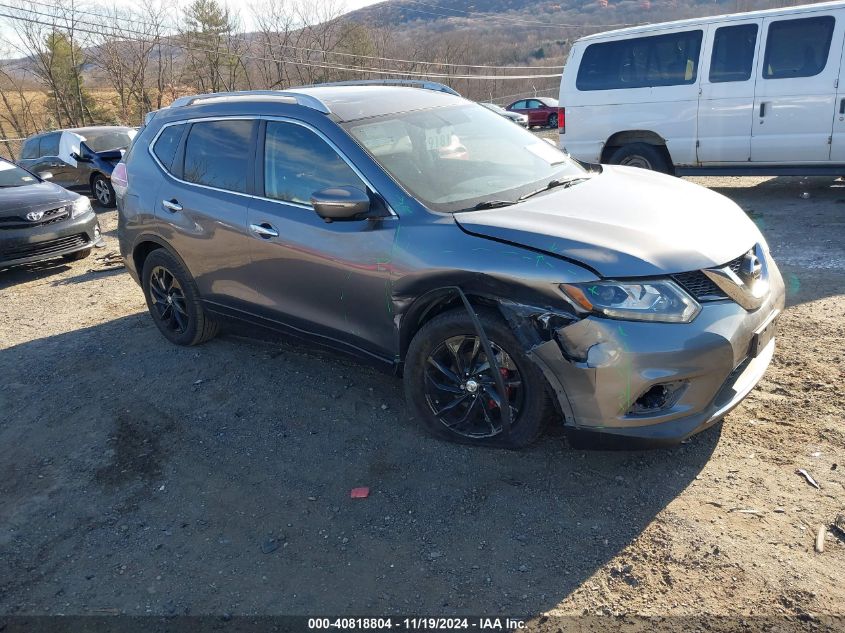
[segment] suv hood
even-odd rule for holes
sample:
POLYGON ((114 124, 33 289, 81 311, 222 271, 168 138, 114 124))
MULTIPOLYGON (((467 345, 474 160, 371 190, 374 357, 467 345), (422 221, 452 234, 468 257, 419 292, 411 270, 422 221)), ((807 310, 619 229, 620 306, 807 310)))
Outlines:
POLYGON ((460 227, 470 234, 512 243, 564 257, 586 264, 604 277, 656 276, 690 271, 723 265, 764 240, 756 226, 737 205, 725 197, 700 186, 666 175, 631 167, 603 166, 603 172, 569 188, 553 190, 512 206, 482 211, 461 212, 453 214, 460 227))

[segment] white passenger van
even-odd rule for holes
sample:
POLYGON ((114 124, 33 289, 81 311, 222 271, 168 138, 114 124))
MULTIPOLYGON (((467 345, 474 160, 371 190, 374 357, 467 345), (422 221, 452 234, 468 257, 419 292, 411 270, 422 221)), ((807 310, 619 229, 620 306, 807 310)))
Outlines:
POLYGON ((843 175, 845 164, 845 62, 842 58, 845 35, 845 1, 633 27, 584 37, 574 44, 563 73, 560 94, 559 136, 560 146, 582 161, 632 165, 677 174, 843 175))

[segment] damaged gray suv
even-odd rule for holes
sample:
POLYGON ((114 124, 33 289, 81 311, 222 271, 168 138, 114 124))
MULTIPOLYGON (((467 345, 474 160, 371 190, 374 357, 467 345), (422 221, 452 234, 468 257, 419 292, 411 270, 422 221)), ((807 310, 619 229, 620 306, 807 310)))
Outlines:
POLYGON ((214 94, 180 99, 152 116, 111 178, 118 201, 120 246, 130 272, 142 288, 153 320, 166 338, 179 345, 196 345, 214 336, 223 317, 233 317, 288 332, 373 361, 403 375, 408 405, 428 430, 441 437, 483 445, 522 447, 537 439, 550 419, 570 429, 666 443, 677 442, 714 424, 741 401, 760 379, 773 356, 776 318, 784 305, 784 284, 762 235, 739 207, 721 195, 675 178, 635 168, 581 165, 534 135, 478 105, 448 93, 422 88, 369 85, 330 85, 269 92, 214 94))

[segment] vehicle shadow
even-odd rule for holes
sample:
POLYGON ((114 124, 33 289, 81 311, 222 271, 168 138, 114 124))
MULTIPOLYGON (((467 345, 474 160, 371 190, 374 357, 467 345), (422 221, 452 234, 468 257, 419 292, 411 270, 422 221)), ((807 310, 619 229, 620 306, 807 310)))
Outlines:
POLYGON ((737 177, 722 186, 715 187, 710 184, 710 178, 695 178, 694 181, 728 197, 739 205, 760 228, 782 273, 787 291, 787 306, 814 301, 825 297, 842 294, 845 283, 845 209, 845 203, 845 181, 828 177, 776 177, 763 180, 737 177))
MULTIPOLYGON (((426 436, 407 415, 400 380, 343 358, 269 336, 261 340, 226 335, 200 348, 177 348, 166 343, 144 313, 0 350, 0 375, 11 376, 0 393, 0 563, 7 571, 0 579, 0 613, 86 613, 105 608, 133 614, 519 614, 531 617, 555 606, 596 574, 607 575, 606 564, 640 536, 647 525, 690 484, 708 460, 719 439, 718 426, 673 449, 623 452, 576 451, 549 437, 526 451, 485 450, 441 442, 426 436), (351 488, 369 487, 368 498, 350 499, 351 488)), ((634 564, 621 580, 636 584, 639 563, 634 564)))
POLYGON ((63 260, 59 259, 54 259, 34 263, 4 268, 0 267, 0 290, 8 288, 21 283, 35 281, 46 278, 65 271, 69 270, 71 266, 63 260))

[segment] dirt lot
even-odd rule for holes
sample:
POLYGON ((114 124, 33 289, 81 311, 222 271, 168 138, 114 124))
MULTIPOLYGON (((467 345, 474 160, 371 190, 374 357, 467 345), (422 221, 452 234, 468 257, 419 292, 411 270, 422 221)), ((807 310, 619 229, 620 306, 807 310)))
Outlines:
MULTIPOLYGON (((828 614, 845 614, 845 540, 829 532, 821 555, 812 549, 817 528, 845 512, 845 341, 845 183, 824 179, 719 178, 699 180, 736 200, 763 229, 789 285, 789 306, 781 321, 777 355, 764 381, 723 424, 676 448, 633 452, 577 451, 551 436, 523 453, 475 449, 432 441, 407 417, 399 381, 346 359, 266 335, 234 330, 201 348, 180 349, 166 343, 147 316, 140 290, 123 271, 93 272, 95 260, 0 270, 0 614, 269 614, 480 613, 537 617, 541 614, 795 616, 803 622, 828 614), (354 486, 370 486, 370 498, 352 501, 348 493, 354 486), (817 490, 794 471, 805 468, 821 486, 817 490)), ((108 246, 94 255, 116 250, 115 212, 100 212, 108 246)))

